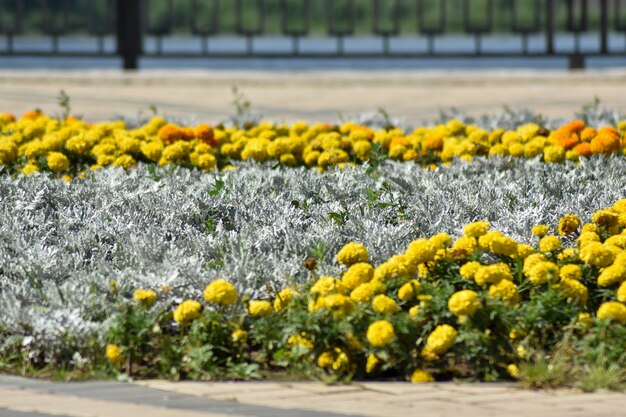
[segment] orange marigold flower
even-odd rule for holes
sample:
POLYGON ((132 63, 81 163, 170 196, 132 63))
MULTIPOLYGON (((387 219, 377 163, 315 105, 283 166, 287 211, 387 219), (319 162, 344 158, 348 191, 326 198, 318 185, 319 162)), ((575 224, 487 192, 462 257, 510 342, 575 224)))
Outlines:
POLYGON ((588 157, 590 157, 592 153, 590 144, 586 142, 584 142, 577 145, 573 148, 573 151, 577 154, 581 156, 588 157))
POLYGON ((196 134, 193 128, 188 127, 185 127, 181 128, 181 139, 186 141, 190 141, 194 139, 196 136, 196 134))
POLYGON ((15 121, 15 116, 11 113, 4 113, 3 115, 4 119, 11 123, 15 121))
POLYGON ((183 138, 183 133, 179 127, 173 124, 167 124, 161 128, 158 133, 158 138, 166 144, 170 144, 179 140, 183 138))
POLYGON ((589 141, 594 138, 597 134, 596 130, 595 129, 591 127, 587 127, 581 132, 580 137, 582 141, 589 141))
POLYGON ((215 140, 214 131, 210 125, 202 124, 197 126, 194 130, 195 132, 195 136, 201 141, 213 147, 217 147, 217 141, 215 140))
POLYGON ((434 151, 440 151, 443 149, 444 141, 440 136, 429 136, 424 139, 423 144, 424 149, 434 151))
POLYGON ((586 126, 584 121, 579 120, 575 120, 562 127, 571 133, 578 133, 582 132, 585 128, 586 126))
POLYGON ((614 127, 610 126, 604 126, 598 130, 598 135, 606 135, 618 138, 620 137, 620 133, 614 127))
POLYGON ((616 137, 610 134, 603 134, 599 133, 591 142, 590 145, 591 153, 596 154, 604 154, 613 153, 619 151, 620 146, 620 142, 619 137, 616 137))
POLYGON ((578 138, 576 134, 570 134, 570 135, 559 138, 558 143, 560 146, 567 150, 573 148, 579 143, 578 138))
POLYGON ((32 111, 28 111, 22 115, 22 118, 32 120, 36 119, 44 114, 39 110, 30 110, 32 111))

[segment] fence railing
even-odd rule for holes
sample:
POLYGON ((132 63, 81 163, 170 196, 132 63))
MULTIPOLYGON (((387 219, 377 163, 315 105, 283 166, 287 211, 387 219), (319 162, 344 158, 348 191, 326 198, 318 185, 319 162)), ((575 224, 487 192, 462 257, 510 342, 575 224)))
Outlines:
POLYGON ((626 56, 626 0, 0 0, 0 56, 32 56, 121 57, 125 69, 137 68, 141 57, 186 58, 198 57, 231 58, 249 57, 270 58, 322 58, 345 57, 353 58, 522 57, 562 57, 568 59, 570 68, 583 68, 587 57, 608 56, 626 56))

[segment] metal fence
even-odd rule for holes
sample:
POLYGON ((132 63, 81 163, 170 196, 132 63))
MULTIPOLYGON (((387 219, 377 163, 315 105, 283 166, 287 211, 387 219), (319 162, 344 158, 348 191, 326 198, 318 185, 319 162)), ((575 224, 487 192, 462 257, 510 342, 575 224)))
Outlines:
POLYGON ((568 59, 570 68, 584 68, 586 57, 609 56, 626 56, 626 0, 0 0, 0 56, 32 56, 121 57, 125 69, 136 69, 141 57, 188 58, 194 57, 233 58, 247 57, 270 58, 327 58, 340 57, 359 58, 516 57, 563 57, 568 59), (94 40, 81 48, 65 48, 63 41, 69 38, 94 40), (314 39, 332 41, 331 49, 306 48, 306 43, 314 39), (367 39, 367 50, 350 48, 350 42, 367 39), (494 49, 488 43, 494 39, 508 39, 494 49), (455 50, 455 44, 469 40, 471 46, 455 50), (179 39, 176 47, 166 48, 171 39, 179 39), (257 47, 264 40, 271 39, 270 47, 257 47), (229 47, 236 39, 242 43, 242 48, 229 47), (213 47, 226 38, 231 39, 221 48, 213 47), (195 49, 186 46, 198 43, 195 49))

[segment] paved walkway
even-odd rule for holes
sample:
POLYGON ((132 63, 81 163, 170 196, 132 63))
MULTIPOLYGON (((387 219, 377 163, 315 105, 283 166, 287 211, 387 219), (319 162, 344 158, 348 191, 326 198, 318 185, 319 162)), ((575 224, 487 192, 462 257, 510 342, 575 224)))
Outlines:
POLYGON ((440 416, 487 417, 623 417, 626 406, 626 394, 606 393, 585 394, 571 391, 541 392, 522 390, 511 384, 465 384, 443 383, 421 385, 387 382, 333 386, 304 382, 183 382, 145 381, 132 384, 103 381, 75 383, 57 383, 0 375, 0 417, 48 417, 57 416, 80 417, 180 417, 184 416, 197 417, 345 417, 349 416, 374 417, 436 417, 440 416))
POLYGON ((133 115, 141 111, 148 112, 148 105, 155 105, 162 114, 194 116, 207 121, 223 120, 234 112, 232 86, 237 85, 252 104, 252 109, 272 120, 292 120, 335 121, 338 115, 350 116, 383 108, 391 115, 415 122, 437 118, 441 110, 456 107, 471 115, 500 112, 505 104, 515 109, 528 108, 551 117, 572 117, 582 106, 598 97, 605 106, 626 112, 626 70, 591 70, 579 73, 570 73, 558 70, 497 70, 466 71, 374 70, 364 71, 332 70, 297 71, 219 70, 146 70, 132 75, 116 70, 22 70, 0 70, 0 110, 19 113, 38 107, 52 114, 60 112, 56 98, 62 88, 69 94, 74 111, 92 120, 109 118, 120 114, 133 115))

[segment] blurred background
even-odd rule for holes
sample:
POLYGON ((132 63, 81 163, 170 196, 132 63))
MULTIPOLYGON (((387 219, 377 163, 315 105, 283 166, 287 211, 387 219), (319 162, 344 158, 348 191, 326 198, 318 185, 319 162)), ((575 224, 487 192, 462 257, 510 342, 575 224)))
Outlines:
MULTIPOLYGON (((128 111, 139 104, 156 103, 175 113, 210 111, 218 113, 232 101, 232 87, 238 85, 269 116, 325 118, 340 111, 359 112, 384 106, 404 117, 430 117, 443 107, 490 111, 503 104, 533 106, 539 111, 560 114, 597 98, 619 108, 623 85, 622 68, 626 68, 626 0, 92 0, 0 0, 0 105, 5 110, 12 103, 38 100, 44 108, 52 98, 49 91, 61 88, 76 92, 78 101, 103 95, 118 99, 117 111, 128 111), (216 107, 201 107, 194 92, 212 95, 216 107), (427 94, 429 107, 411 106, 411 101, 422 101, 427 94), (166 85, 180 87, 174 98, 166 85), (439 84, 438 95, 428 89, 439 84), (153 94, 142 89, 150 85, 153 94), (465 103, 473 95, 475 103, 465 103)), ((111 109, 87 102, 80 108, 96 118, 111 114, 111 109)))

